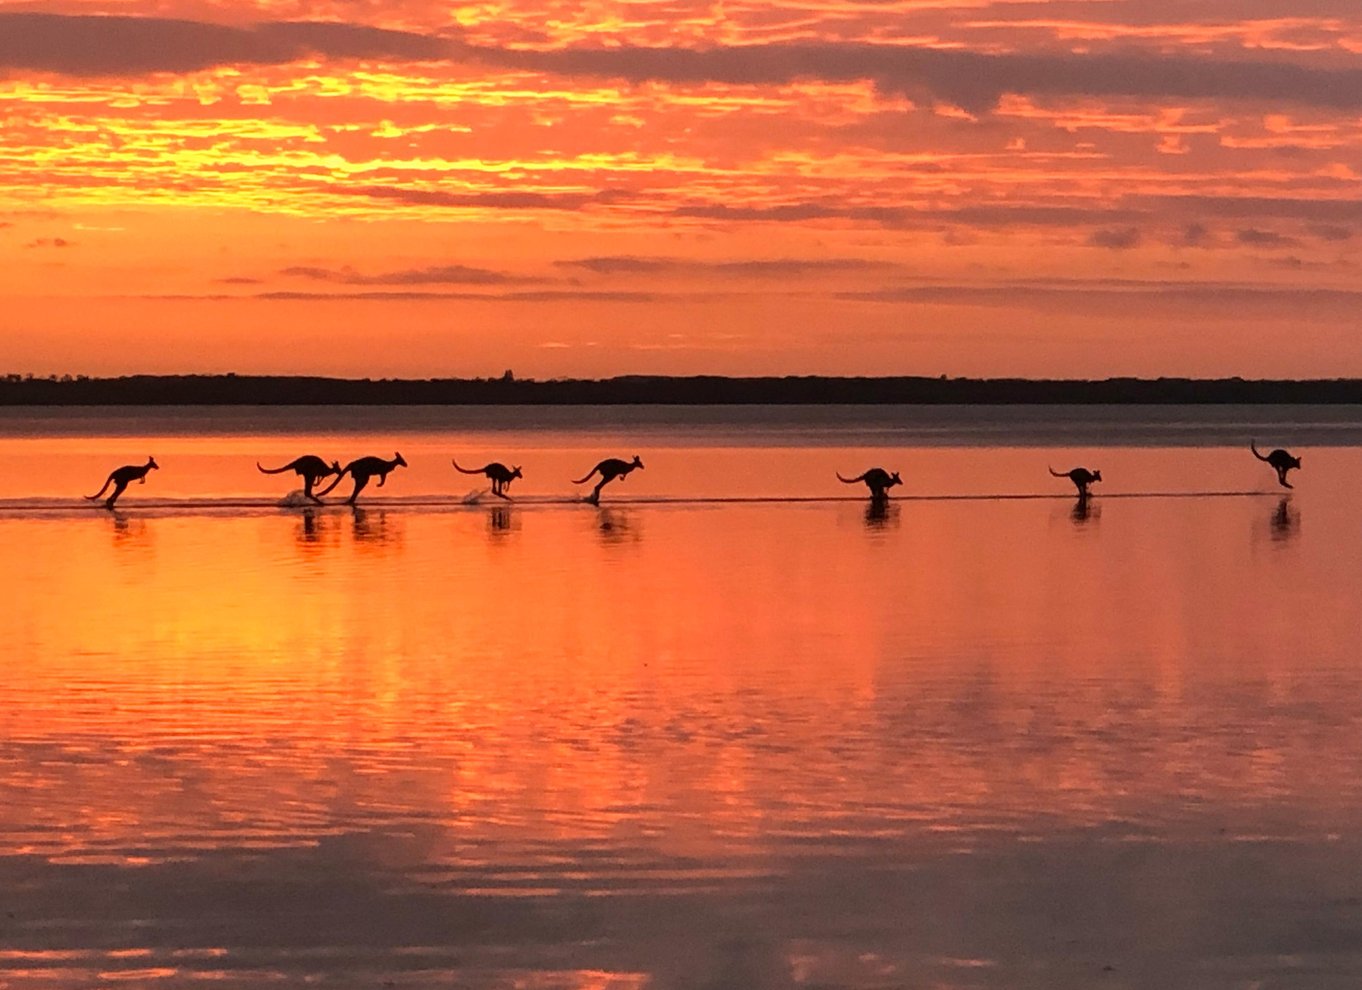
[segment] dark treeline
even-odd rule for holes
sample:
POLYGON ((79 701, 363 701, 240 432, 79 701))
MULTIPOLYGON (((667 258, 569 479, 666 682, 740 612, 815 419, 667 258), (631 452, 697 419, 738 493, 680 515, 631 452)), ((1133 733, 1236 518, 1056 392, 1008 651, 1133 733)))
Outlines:
POLYGON ((1135 379, 1071 380, 985 379, 906 377, 856 378, 810 377, 764 377, 760 378, 628 376, 597 380, 438 379, 420 380, 356 380, 315 377, 227 375, 32 378, 12 375, 0 378, 0 405, 431 405, 792 404, 1247 404, 1362 403, 1362 380, 1135 379))

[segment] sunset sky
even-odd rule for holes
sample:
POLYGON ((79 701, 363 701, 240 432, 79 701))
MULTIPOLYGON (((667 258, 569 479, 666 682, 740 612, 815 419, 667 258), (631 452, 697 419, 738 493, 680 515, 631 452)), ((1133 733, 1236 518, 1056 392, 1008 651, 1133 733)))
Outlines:
POLYGON ((625 373, 1362 376, 1362 7, 1357 0, 772 0, 486 0, 465 5, 424 0, 72 0, 0 3, 0 373, 265 372, 382 376, 593 376, 625 373))

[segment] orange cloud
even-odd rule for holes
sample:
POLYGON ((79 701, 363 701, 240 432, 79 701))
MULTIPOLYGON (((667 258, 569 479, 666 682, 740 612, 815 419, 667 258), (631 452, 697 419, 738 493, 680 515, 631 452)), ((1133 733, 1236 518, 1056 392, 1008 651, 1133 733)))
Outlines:
POLYGON ((722 16, 701 0, 589 5, 498 0, 460 6, 279 0, 231 4, 208 0, 125 0, 116 16, 86 0, 58 0, 0 15, 0 294, 0 364, 43 372, 193 360, 210 370, 246 355, 257 370, 349 369, 354 373, 475 373, 512 363, 543 374, 654 371, 919 370, 1010 374, 1032 360, 1021 344, 1041 283, 1066 278, 1093 291, 1044 294, 1057 373, 1186 372, 1159 362, 1194 360, 1200 369, 1344 371, 1348 322, 1335 296, 1355 283, 1361 231, 1362 18, 1348 0, 1311 0, 1284 18, 1265 0, 1207 1, 1194 17, 1165 0, 1056 5, 960 2, 866 4, 843 0, 726 4, 722 16), (1264 277, 1314 315, 1305 331, 1251 292, 1222 295, 1249 326, 1241 340, 1206 332, 1200 294, 1264 277), (1168 286, 1197 342, 1181 349, 1151 339, 1139 305, 1104 289, 1115 281, 1168 286), (278 324, 326 344, 285 353, 264 343, 278 324), (1079 326, 1109 343, 1085 350, 1079 326), (201 336, 177 348, 184 320, 201 336), (384 348, 400 318, 401 349, 384 348))

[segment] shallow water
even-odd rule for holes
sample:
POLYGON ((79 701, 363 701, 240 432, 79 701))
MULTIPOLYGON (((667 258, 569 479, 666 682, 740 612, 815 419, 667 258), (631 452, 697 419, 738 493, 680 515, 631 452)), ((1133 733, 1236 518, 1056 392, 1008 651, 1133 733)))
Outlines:
MULTIPOLYGON (((1290 494, 1243 448, 1213 442, 1226 425, 1177 427, 1210 439, 1195 447, 1029 433, 1007 446, 931 442, 804 413, 792 424, 727 419, 614 434, 591 424, 462 433, 396 417, 382 433, 171 433, 152 421, 97 435, 10 418, 0 451, 35 473, 2 481, 6 674, 0 693, 0 986, 217 985, 743 988, 1356 987, 1362 974, 1362 692, 1357 447, 1311 446, 1290 494), (401 446, 412 466, 353 510, 273 508, 292 483, 256 474, 254 458, 289 458, 330 437, 337 457, 401 446), (860 471, 874 462, 904 471, 904 495, 879 513, 861 501, 694 503, 692 497, 846 498, 831 470, 860 471), (71 497, 143 445, 164 467, 111 515, 71 497), (523 504, 461 504, 480 488, 444 465, 524 455, 523 504), (599 455, 639 452, 648 466, 595 507, 558 502, 599 455), (1101 494, 1080 509, 1044 466, 1102 466, 1101 494)), ((1297 442, 1283 422, 1269 443, 1297 442)))

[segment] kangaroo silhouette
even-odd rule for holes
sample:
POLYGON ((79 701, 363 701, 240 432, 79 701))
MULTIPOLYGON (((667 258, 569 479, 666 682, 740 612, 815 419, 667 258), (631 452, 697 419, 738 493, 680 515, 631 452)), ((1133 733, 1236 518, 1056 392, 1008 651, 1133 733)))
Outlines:
POLYGON ((617 478, 623 479, 631 472, 636 469, 643 469, 644 466, 639 456, 635 455, 631 463, 614 457, 600 461, 584 478, 574 480, 572 484, 582 484, 586 482, 594 475, 599 473, 600 478, 591 495, 586 500, 598 505, 601 490, 605 485, 617 478))
POLYGON ((87 500, 95 501, 100 499, 112 484, 115 489, 104 502, 105 508, 112 509, 116 501, 130 483, 134 480, 144 484, 149 471, 159 468, 153 457, 149 456, 146 465, 130 465, 119 467, 109 474, 102 488, 93 495, 85 496, 87 500))
POLYGON ((339 475, 342 471, 338 461, 333 461, 329 464, 316 455, 304 455, 281 467, 274 469, 266 469, 257 462, 257 467, 260 472, 266 474, 277 474, 293 471, 303 479, 305 496, 318 504, 322 504, 320 498, 313 494, 313 488, 319 481, 333 474, 339 475))
POLYGON ((1252 452, 1258 459, 1268 463, 1276 472, 1279 484, 1289 489, 1294 487, 1288 482, 1286 477, 1289 470, 1301 468, 1301 458, 1291 455, 1288 451, 1279 448, 1272 450, 1268 455, 1263 455, 1256 447, 1255 442, 1251 440, 1250 445, 1252 452))
POLYGON ((1091 471, 1082 467, 1078 467, 1066 472, 1057 472, 1050 466, 1049 471, 1053 477, 1068 477, 1077 487, 1079 497, 1085 499, 1089 496, 1088 485, 1102 480, 1100 469, 1091 471))
POLYGON ((846 484, 865 483, 870 491, 872 499, 878 501, 888 497, 887 493, 889 488, 903 484, 898 472, 890 473, 879 467, 875 467, 854 478, 846 478, 836 472, 837 479, 846 484))
POLYGON ((354 479, 354 489, 345 504, 354 505, 357 497, 374 475, 379 477, 378 487, 384 487, 388 473, 398 467, 406 467, 407 463, 399 452, 395 452, 394 459, 388 460, 375 456, 363 457, 349 463, 340 472, 332 483, 317 495, 325 496, 340 483, 347 473, 354 479))
POLYGON ((453 458, 451 462, 456 470, 462 473, 472 475, 481 474, 486 476, 492 483, 492 493, 499 497, 509 500, 509 496, 504 493, 514 479, 523 477, 520 466, 509 469, 503 464, 496 462, 491 462, 479 469, 464 469, 453 458))

